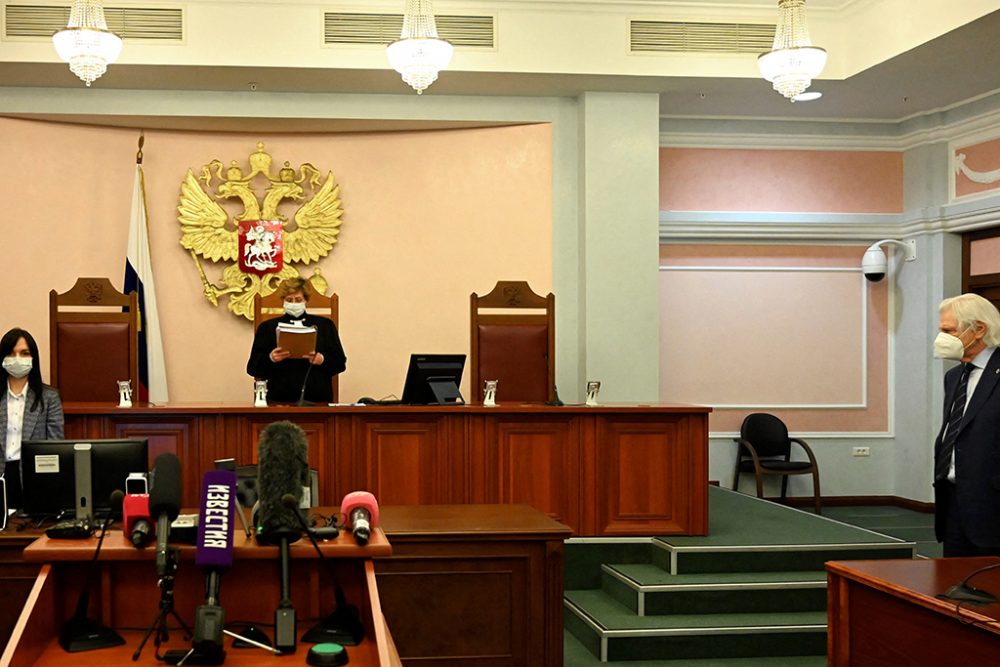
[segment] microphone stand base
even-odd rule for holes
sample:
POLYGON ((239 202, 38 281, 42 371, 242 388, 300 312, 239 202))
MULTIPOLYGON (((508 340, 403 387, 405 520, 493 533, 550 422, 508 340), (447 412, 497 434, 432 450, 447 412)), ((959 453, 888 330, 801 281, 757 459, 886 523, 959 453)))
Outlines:
POLYGON ((357 646, 364 637, 364 628, 354 611, 344 612, 337 610, 322 620, 303 634, 300 640, 304 643, 334 643, 346 646, 357 646))
POLYGON ((92 619, 75 617, 68 620, 59 635, 59 644, 66 651, 72 653, 124 645, 126 641, 114 630, 92 619))
POLYGON ((945 593, 935 596, 939 599, 960 602, 982 605, 993 604, 998 602, 998 598, 991 593, 987 591, 963 584, 958 584, 948 589, 945 593))
POLYGON ((226 656, 225 650, 221 650, 204 652, 190 649, 172 649, 165 652, 163 656, 163 662, 166 664, 177 665, 182 659, 185 665, 220 665, 224 664, 226 656))

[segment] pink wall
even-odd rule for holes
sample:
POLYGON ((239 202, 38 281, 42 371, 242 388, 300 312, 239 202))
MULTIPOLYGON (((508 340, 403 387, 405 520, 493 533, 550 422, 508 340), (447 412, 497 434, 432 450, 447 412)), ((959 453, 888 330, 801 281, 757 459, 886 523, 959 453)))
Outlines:
POLYGON ((744 417, 754 411, 775 413, 796 432, 885 432, 888 428, 888 294, 885 282, 867 285, 857 269, 863 246, 788 246, 667 244, 661 246, 661 267, 690 267, 693 271, 661 271, 661 399, 683 403, 748 405, 744 408, 716 408, 710 416, 710 429, 715 432, 737 432, 744 417), (787 405, 847 403, 858 398, 857 381, 867 382, 867 405, 862 408, 755 408, 762 403, 787 405), (707 271, 705 267, 786 269, 757 274, 733 287, 732 273, 707 271), (862 377, 859 339, 863 332, 866 343, 867 377, 862 377), (701 300, 693 303, 678 292, 686 286, 697 289, 701 300), (809 272, 815 268, 848 268, 846 273, 809 272), (800 305, 811 301, 823 310, 815 313, 800 305), (861 309, 862 288, 867 298, 866 318, 861 309), (816 286, 828 281, 829 289, 816 286))
MULTIPOLYGON (((349 365, 341 383, 342 399, 400 393, 410 352, 468 352, 468 294, 488 291, 498 279, 526 279, 541 294, 552 289, 551 138, 547 124, 486 129, 360 134, 296 135, 216 134, 148 131, 144 150, 152 255, 158 287, 171 402, 250 403, 252 384, 244 370, 252 336, 251 323, 207 302, 190 255, 179 245, 180 229, 176 215, 180 184, 188 168, 197 168, 214 158, 243 163, 261 140, 279 167, 285 159, 296 165, 308 161, 338 178, 345 212, 338 242, 329 256, 317 263, 340 298, 342 333, 349 365)), ((78 276, 109 276, 116 285, 121 285, 137 136, 137 131, 0 118, 0 159, 19 175, 6 186, 8 246, 4 263, 9 286, 0 296, 5 329, 17 325, 31 330, 43 351, 43 367, 48 377, 48 290, 66 291, 78 276)), ((219 284, 223 264, 204 264, 210 280, 219 284)), ((299 268, 310 276, 313 266, 299 268)))
POLYGON ((660 148, 660 209, 678 211, 827 212, 842 213, 897 213, 903 211, 903 154, 895 152, 774 150, 687 148, 660 148))
MULTIPOLYGON (((976 172, 989 172, 1000 169, 1000 138, 968 146, 959 148, 954 151, 955 155, 965 154, 965 166, 969 169, 976 172)), ((955 176, 955 197, 960 197, 971 194, 993 191, 1000 189, 1000 178, 991 183, 978 183, 968 178, 965 174, 958 172, 955 176)))

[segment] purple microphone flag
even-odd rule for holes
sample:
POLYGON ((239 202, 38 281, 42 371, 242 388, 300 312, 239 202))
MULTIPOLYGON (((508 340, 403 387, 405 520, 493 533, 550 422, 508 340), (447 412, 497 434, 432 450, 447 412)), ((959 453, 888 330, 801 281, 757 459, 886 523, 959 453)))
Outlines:
POLYGON ((221 470, 209 470, 203 477, 199 515, 198 536, 196 548, 196 564, 201 567, 212 568, 226 568, 231 566, 233 561, 233 525, 237 478, 235 471, 221 470))

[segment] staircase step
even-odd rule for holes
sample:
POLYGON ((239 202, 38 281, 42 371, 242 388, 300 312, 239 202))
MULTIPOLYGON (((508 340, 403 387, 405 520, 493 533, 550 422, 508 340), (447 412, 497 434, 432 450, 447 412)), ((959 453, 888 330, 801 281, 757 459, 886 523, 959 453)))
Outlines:
POLYGON ((652 658, 687 659, 823 655, 826 651, 826 613, 817 611, 803 612, 697 614, 650 616, 639 616, 601 590, 566 591, 565 600, 565 626, 585 647, 602 660, 640 660, 652 658))
POLYGON ((814 611, 824 611, 826 607, 826 574, 821 571, 714 573, 704 574, 671 575, 653 564, 604 564, 602 568, 603 577, 602 590, 639 616, 671 614, 711 614, 723 609, 729 612, 752 613, 814 611))
POLYGON ((598 656, 591 654, 569 631, 564 631, 564 666, 569 667, 827 667, 827 656, 786 656, 782 657, 766 656, 747 658, 721 658, 686 660, 652 659, 602 662, 598 656))

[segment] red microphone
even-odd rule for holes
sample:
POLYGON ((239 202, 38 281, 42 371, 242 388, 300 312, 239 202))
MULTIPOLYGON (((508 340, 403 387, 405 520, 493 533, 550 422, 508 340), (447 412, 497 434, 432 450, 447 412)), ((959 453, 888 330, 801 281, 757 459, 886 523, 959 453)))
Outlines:
POLYGON ((145 493, 134 494, 134 492, 124 496, 123 505, 123 533, 135 548, 141 548, 145 547, 153 531, 152 520, 149 509, 149 495, 145 493))
POLYGON ((365 491, 357 491, 348 494, 344 497, 341 507, 341 512, 344 517, 345 528, 351 530, 358 544, 363 546, 367 544, 371 534, 371 529, 377 525, 379 513, 378 504, 373 494, 365 491))

